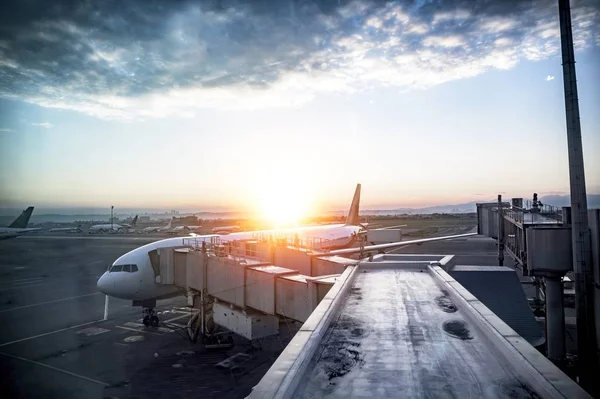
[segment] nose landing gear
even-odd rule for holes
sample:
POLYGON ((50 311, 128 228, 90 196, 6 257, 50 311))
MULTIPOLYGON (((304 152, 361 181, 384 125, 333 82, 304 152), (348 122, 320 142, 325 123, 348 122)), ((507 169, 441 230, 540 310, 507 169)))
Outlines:
POLYGON ((157 315, 156 311, 154 307, 150 307, 152 308, 144 308, 143 311, 145 315, 143 319, 143 324, 148 327, 148 326, 157 327, 159 326, 159 319, 157 315))

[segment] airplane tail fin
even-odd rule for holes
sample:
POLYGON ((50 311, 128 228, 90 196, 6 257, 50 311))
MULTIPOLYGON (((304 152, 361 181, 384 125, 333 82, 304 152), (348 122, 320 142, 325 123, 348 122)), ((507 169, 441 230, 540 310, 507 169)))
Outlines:
POLYGON ((353 199, 350 208, 346 222, 346 225, 355 225, 353 226, 359 225, 359 211, 360 203, 361 183, 357 184, 353 199))
POLYGON ((19 215, 9 226, 11 228, 26 228, 29 222, 32 213, 34 209, 34 206, 30 206, 19 215))
POLYGON ((138 215, 135 215, 135 216, 132 221, 131 224, 132 227, 135 227, 138 219, 138 215))

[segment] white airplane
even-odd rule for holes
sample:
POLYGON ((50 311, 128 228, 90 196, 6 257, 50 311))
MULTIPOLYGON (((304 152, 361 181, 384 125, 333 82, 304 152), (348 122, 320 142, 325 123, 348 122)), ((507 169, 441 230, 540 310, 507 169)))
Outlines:
POLYGON ((147 233, 158 232, 167 231, 171 229, 172 224, 172 220, 171 218, 165 226, 152 226, 146 227, 141 230, 142 233, 147 233))
POLYGON ((239 232, 241 229, 239 226, 235 225, 231 226, 218 226, 212 229, 212 232, 216 234, 227 234, 235 232, 239 232))
POLYGON ((15 237, 21 234, 41 230, 41 228, 26 228, 34 208, 35 207, 31 206, 26 209, 7 227, 0 227, 0 239, 6 239, 15 237))
POLYGON ((49 229, 49 232, 55 232, 74 233, 80 233, 83 231, 82 230, 79 225, 74 227, 65 227, 53 228, 49 229))
MULTIPOLYGON (((151 252, 163 248, 180 248, 190 246, 185 237, 178 237, 156 241, 133 250, 119 257, 113 264, 99 279, 97 283, 98 290, 108 296, 133 301, 133 306, 142 306, 145 314, 144 321, 146 325, 158 326, 159 321, 155 311, 156 301, 184 294, 183 290, 174 286, 158 284, 151 261, 151 252)), ((300 239, 313 240, 322 240, 323 244, 318 249, 327 251, 327 255, 358 253, 362 251, 381 250, 389 249, 432 241, 464 237, 477 234, 473 233, 366 246, 362 248, 352 246, 357 242, 359 233, 367 231, 359 224, 359 209, 361 185, 358 184, 352 201, 347 219, 345 224, 316 225, 285 229, 240 232, 227 234, 195 235, 193 241, 209 243, 217 237, 221 242, 250 240, 259 235, 275 237, 290 236, 300 239)))
POLYGON ((198 230, 203 226, 192 226, 185 225, 181 226, 178 226, 174 228, 167 233, 171 234, 176 234, 199 231, 198 230))
POLYGON ((108 233, 129 232, 136 232, 131 230, 136 226, 138 215, 136 215, 130 224, 123 223, 117 224, 115 223, 99 224, 91 226, 88 231, 89 234, 99 233, 103 233, 110 232, 108 233))

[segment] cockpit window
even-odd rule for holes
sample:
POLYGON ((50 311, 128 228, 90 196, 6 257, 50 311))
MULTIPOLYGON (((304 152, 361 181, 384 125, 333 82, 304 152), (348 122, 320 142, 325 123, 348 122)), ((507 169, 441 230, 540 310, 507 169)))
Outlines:
POLYGON ((130 264, 132 265, 114 265, 110 270, 111 274, 113 272, 128 272, 132 273, 138 271, 138 269, 137 265, 130 264))

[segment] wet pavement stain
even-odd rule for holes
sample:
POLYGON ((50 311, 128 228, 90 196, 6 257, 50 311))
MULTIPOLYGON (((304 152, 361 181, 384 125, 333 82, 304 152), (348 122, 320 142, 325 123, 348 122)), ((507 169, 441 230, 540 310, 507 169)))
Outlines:
POLYGON ((326 349, 323 354, 321 361, 325 361, 325 372, 329 380, 346 375, 356 366, 364 363, 363 357, 358 348, 360 347, 360 343, 347 341, 336 342, 336 345, 326 349))
POLYGON ((462 340, 469 340, 473 339, 467 326, 465 322, 461 320, 450 320, 444 322, 442 326, 443 330, 449 335, 458 338, 462 340))
POLYGON ((532 388, 525 384, 518 381, 514 382, 505 380, 497 380, 493 383, 499 386, 499 390, 500 390, 503 396, 512 399, 542 399, 532 388))
POLYGON ((440 307, 441 310, 447 313, 453 313, 457 311, 458 310, 457 306, 453 303, 448 294, 446 291, 442 291, 443 295, 436 297, 435 300, 436 304, 440 307))

